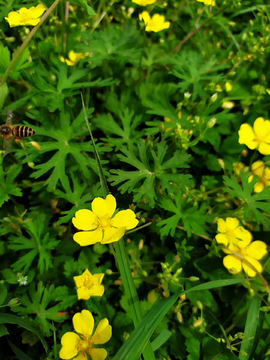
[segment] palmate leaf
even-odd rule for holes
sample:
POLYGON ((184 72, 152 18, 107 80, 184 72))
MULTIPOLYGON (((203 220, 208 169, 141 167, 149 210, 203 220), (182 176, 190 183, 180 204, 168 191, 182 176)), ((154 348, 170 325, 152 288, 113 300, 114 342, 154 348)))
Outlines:
POLYGON ((110 170, 114 175, 110 176, 109 180, 113 186, 123 182, 125 183, 118 188, 122 194, 128 191, 129 193, 133 192, 134 196, 133 202, 145 201, 148 202, 151 207, 154 207, 157 196, 155 190, 155 185, 158 180, 161 184, 162 192, 169 192, 174 190, 172 183, 176 184, 183 189, 187 186, 191 186, 191 175, 178 173, 172 173, 172 169, 179 169, 188 168, 187 162, 190 156, 187 154, 181 155, 180 151, 176 151, 170 159, 165 160, 166 153, 168 148, 163 140, 157 147, 157 152, 149 148, 143 140, 138 143, 139 158, 137 158, 133 151, 125 148, 122 149, 123 154, 118 156, 120 160, 138 169, 137 171, 110 170))
POLYGON ((189 203, 187 202, 188 198, 183 198, 181 192, 179 192, 173 201, 172 199, 164 197, 159 205, 162 208, 175 214, 157 223, 157 226, 161 227, 160 233, 162 237, 167 236, 169 233, 172 237, 175 234, 176 226, 180 223, 184 228, 188 236, 191 236, 192 232, 196 234, 202 234, 207 235, 206 226, 206 221, 209 221, 209 216, 205 216, 207 209, 207 205, 203 204, 199 209, 197 206, 190 207, 189 203))
MULTIPOLYGON (((26 125, 32 127, 36 133, 35 136, 40 135, 50 137, 56 141, 38 141, 42 149, 37 150, 32 147, 28 148, 29 156, 21 162, 33 161, 42 154, 54 152, 52 156, 46 163, 45 159, 42 164, 36 165, 31 177, 38 178, 47 173, 51 172, 46 182, 50 191, 54 189, 59 179, 65 184, 66 164, 67 159, 71 154, 73 164, 77 163, 79 171, 82 171, 85 177, 89 178, 91 174, 89 168, 98 174, 97 166, 94 159, 89 157, 85 152, 93 152, 93 147, 90 141, 82 143, 76 141, 79 136, 86 133, 85 122, 82 111, 72 123, 70 117, 70 110, 68 109, 60 113, 59 118, 52 119, 48 111, 44 109, 39 111, 33 110, 29 113, 29 117, 33 118, 41 123, 41 127, 37 127, 25 122, 26 125)), ((111 150, 102 146, 98 146, 100 155, 111 150)), ((16 152, 18 157, 25 157, 25 153, 21 150, 16 152)), ((93 110, 92 108, 87 111, 89 117, 93 110)))
POLYGON ((52 262, 53 258, 50 251, 56 248, 60 240, 56 240, 53 235, 48 232, 48 228, 50 217, 41 211, 36 212, 38 213, 30 213, 29 217, 33 216, 33 220, 26 222, 24 228, 28 235, 28 237, 23 236, 19 235, 13 235, 9 237, 9 243, 8 247, 15 251, 19 251, 24 250, 25 254, 21 257, 13 264, 11 265, 15 271, 22 271, 25 273, 29 268, 36 257, 38 257, 38 267, 41 273, 47 270, 53 266, 52 262))
POLYGON ((32 282, 29 287, 29 293, 24 293, 21 298, 21 306, 13 307, 12 310, 22 316, 31 315, 36 315, 31 324, 41 330, 43 334, 50 337, 54 328, 52 321, 57 322, 63 322, 68 316, 58 316, 59 311, 65 310, 58 304, 52 307, 49 307, 50 302, 55 302, 56 290, 53 285, 48 286, 44 287, 42 282, 40 281, 36 288, 36 284, 32 282))
POLYGON ((234 177, 223 176, 224 184, 228 187, 224 190, 228 193, 239 198, 243 201, 243 205, 241 209, 245 220, 249 221, 253 218, 254 221, 267 227, 270 227, 270 221, 269 217, 265 216, 263 212, 270 214, 270 203, 265 200, 270 200, 270 196, 269 187, 265 188, 259 193, 252 194, 254 186, 258 181, 258 177, 256 176, 253 177, 252 181, 249 182, 250 173, 242 174, 241 172, 242 188, 234 177))
POLYGON ((8 201, 10 198, 10 196, 22 196, 22 194, 21 189, 17 187, 14 183, 15 178, 18 176, 22 169, 22 165, 12 165, 6 173, 5 175, 3 167, 1 161, 3 159, 0 159, 0 208, 2 206, 4 202, 8 201))
POLYGON ((67 176, 63 177, 64 181, 62 184, 64 191, 57 189, 55 191, 55 195, 66 200, 70 203, 74 205, 71 209, 66 211, 62 211, 61 214, 66 216, 59 217, 58 224, 67 223, 74 216, 75 212, 81 209, 89 209, 91 208, 90 204, 86 204, 92 200, 96 197, 102 196, 101 188, 99 183, 93 186, 86 192, 85 191, 88 185, 85 182, 80 184, 77 178, 72 172, 71 177, 73 185, 73 191, 71 188, 69 180, 67 176))

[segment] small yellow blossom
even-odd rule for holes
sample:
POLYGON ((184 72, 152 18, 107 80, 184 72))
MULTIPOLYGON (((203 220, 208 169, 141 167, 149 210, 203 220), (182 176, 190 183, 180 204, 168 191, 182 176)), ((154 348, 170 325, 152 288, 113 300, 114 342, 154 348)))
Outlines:
POLYGON ((232 84, 230 82, 226 82, 225 85, 226 92, 230 92, 232 89, 232 84))
POLYGON ((16 11, 11 11, 6 18, 4 19, 8 21, 10 27, 21 26, 29 25, 34 26, 35 26, 40 22, 40 18, 46 9, 45 8, 42 4, 40 4, 35 7, 34 6, 29 9, 28 9, 24 7, 18 10, 18 12, 16 11))
POLYGON ((73 325, 76 333, 72 332, 68 332, 63 335, 61 339, 61 343, 62 347, 59 354, 60 358, 65 360, 72 359, 76 357, 77 360, 86 360, 88 355, 89 355, 92 360, 104 360, 107 356, 107 352, 105 349, 93 347, 94 345, 98 345, 103 344, 110 340, 112 333, 112 328, 109 324, 108 319, 104 318, 104 319, 100 321, 93 335, 92 336, 94 325, 94 319, 90 311, 83 309, 81 313, 76 313, 73 317, 73 325))
POLYGON ((156 2, 156 0, 132 0, 132 2, 137 4, 141 6, 146 6, 152 4, 156 2))
POLYGON ((139 19, 144 21, 144 22, 146 26, 145 31, 151 31, 158 32, 163 30, 169 28, 170 24, 170 22, 165 22, 165 18, 163 15, 155 14, 154 14, 152 18, 150 16, 148 12, 147 11, 143 11, 140 15, 139 13, 139 19))
POLYGON ((264 155, 270 155, 270 121, 260 117, 255 120, 253 125, 253 129, 249 124, 242 124, 238 132, 239 136, 239 144, 245 144, 249 148, 253 150, 257 148, 260 153, 264 155))
POLYGON ((210 5, 215 6, 216 4, 215 5, 215 0, 197 0, 198 2, 202 2, 206 5, 210 5))
POLYGON ((247 230, 243 229, 245 228, 241 226, 239 226, 239 222, 238 219, 234 218, 227 217, 225 222, 222 218, 218 218, 218 232, 220 233, 215 236, 217 243, 222 244, 226 247, 231 244, 232 245, 236 245, 239 241, 243 243, 248 243, 251 241, 252 237, 251 233, 247 230))
POLYGON ((243 269, 247 275, 247 276, 252 277, 256 276, 256 273, 242 258, 246 260, 260 273, 263 271, 262 266, 258 260, 262 259, 267 253, 267 246, 264 242, 260 241, 255 241, 251 242, 251 238, 249 241, 239 241, 237 246, 229 246, 228 249, 223 249, 224 253, 229 254, 223 258, 223 264, 229 271, 239 273, 243 269), (230 250, 234 251, 237 254, 233 254, 230 250), (237 256, 238 253, 241 256, 237 256))
POLYGON ((240 163, 233 163, 233 165, 234 171, 237 176, 239 176, 241 171, 244 169, 245 165, 243 163, 239 162, 240 163))
MULTIPOLYGON (((259 182, 255 184, 254 188, 254 192, 257 193, 261 192, 264 188, 270 185, 270 169, 267 167, 265 167, 265 163, 262 161, 256 161, 251 165, 252 174, 257 175, 259 178, 259 182)), ((248 180, 249 180, 249 182, 253 179, 253 175, 251 175, 248 180)))
POLYGON ((103 279, 104 275, 103 273, 99 274, 96 274, 92 275, 87 268, 82 275, 73 277, 74 280, 77 288, 78 299, 88 300, 91 296, 102 296, 104 292, 104 287, 101 283, 103 279))
POLYGON ((73 66, 77 64, 80 60, 85 58, 89 53, 75 53, 75 52, 71 50, 68 55, 69 59, 66 59, 62 56, 60 56, 60 61, 62 62, 66 62, 68 66, 73 66))
POLYGON ((232 109, 235 105, 235 103, 231 101, 224 101, 222 104, 222 108, 225 109, 232 109))
POLYGON ((99 197, 94 199, 92 203, 92 211, 85 209, 77 211, 72 220, 74 226, 78 229, 83 230, 74 234, 74 240, 81 246, 93 245, 98 242, 102 244, 106 244, 118 241, 122 238, 126 230, 132 229, 136 227, 138 223, 135 213, 131 209, 119 211, 115 216, 114 215, 116 208, 116 200, 113 195, 108 195, 105 200, 99 197))

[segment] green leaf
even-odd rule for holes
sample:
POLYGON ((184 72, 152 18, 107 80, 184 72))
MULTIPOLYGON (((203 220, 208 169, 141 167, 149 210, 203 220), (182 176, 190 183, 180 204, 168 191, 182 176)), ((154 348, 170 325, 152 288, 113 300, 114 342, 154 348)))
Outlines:
MULTIPOLYGON (((8 83, 4 83, 0 88, 0 113, 1 111, 1 110, 4 104, 6 98, 9 92, 9 90, 7 84, 8 83)), ((0 57, 2 61, 1 55, 0 53, 0 57)), ((0 51, 1 53, 1 49, 0 51)))
POLYGON ((7 338, 8 343, 10 347, 18 358, 20 360, 32 360, 32 358, 31 358, 22 351, 7 338))
POLYGON ((7 290, 6 286, 2 283, 0 283, 0 304, 1 306, 4 302, 7 296, 7 290))
POLYGON ((49 350, 49 349, 46 341, 40 331, 38 330, 34 327, 26 320, 14 315, 5 313, 1 313, 3 314, 0 314, 0 324, 15 324, 20 326, 34 333, 38 336, 41 341, 46 352, 47 354, 49 350))
POLYGON ((240 351, 242 351, 247 354, 249 355, 247 356, 243 354, 239 354, 239 360, 245 360, 250 359, 250 356, 254 342, 255 335, 257 330, 259 319, 261 300, 258 296, 253 296, 251 300, 248 310, 245 326, 244 332, 245 336, 242 340, 241 345, 240 351))
POLYGON ((172 333, 172 332, 166 329, 162 329, 164 330, 151 342, 151 344, 153 351, 155 351, 159 348, 171 337, 172 333))
POLYGON ((152 208, 155 206, 155 201, 157 197, 155 189, 157 181, 160 181, 162 190, 164 192, 171 192, 174 188, 171 183, 175 183, 184 190, 186 186, 191 186, 191 176, 186 174, 176 173, 178 174, 173 173, 173 169, 185 168, 189 167, 186 163, 190 156, 187 154, 181 155, 180 151, 176 151, 172 157, 166 160, 166 153, 168 148, 163 141, 157 145, 157 152, 149 148, 143 140, 138 143, 139 159, 134 153, 132 149, 129 150, 125 148, 121 149, 124 155, 118 155, 120 161, 124 162, 138 169, 137 171, 111 170, 112 176, 108 179, 112 184, 113 186, 123 182, 125 183, 118 188, 122 194, 128 191, 129 193, 134 192, 134 202, 147 201, 152 208))
POLYGON ((12 308, 13 311, 18 313, 23 316, 34 314, 35 316, 31 323, 42 330, 43 334, 50 337, 54 328, 52 321, 57 322, 63 322, 66 318, 66 316, 58 316, 59 311, 63 310, 59 304, 52 307, 48 307, 50 303, 55 300, 56 291, 53 285, 48 286, 44 287, 42 282, 40 280, 36 289, 36 285, 33 281, 29 287, 29 295, 26 293, 23 294, 21 298, 21 305, 16 307, 12 308))
POLYGON ((4 336, 9 334, 9 333, 6 327, 2 324, 0 324, 0 337, 4 336))
POLYGON ((254 186, 258 181, 258 177, 256 176, 253 177, 252 181, 249 182, 250 173, 242 174, 241 172, 242 188, 234 177, 223 176, 224 183, 227 187, 225 190, 231 195, 235 196, 241 199, 244 205, 241 208, 241 212, 243 213, 244 219, 249 221, 253 216, 258 224, 262 224, 267 227, 270 225, 270 218, 262 213, 265 212, 269 215, 270 213, 270 203, 265 200, 270 200, 270 196, 269 187, 264 188, 261 192, 256 194, 252 194, 254 186), (262 210, 263 212, 259 211, 262 210))
POLYGON ((125 343, 122 346, 112 360, 137 360, 139 357, 145 345, 149 340, 153 332, 159 323, 165 315, 173 305, 179 296, 189 292, 194 291, 205 290, 224 286, 233 285, 246 281, 246 279, 242 280, 238 279, 232 279, 228 280, 219 280, 213 281, 203 284, 196 286, 188 290, 180 291, 176 293, 170 297, 162 301, 149 312, 132 333, 125 343))
POLYGON ((7 202, 10 198, 10 196, 22 196, 21 188, 20 190, 14 183, 15 178, 18 176, 22 169, 22 165, 12 165, 6 173, 4 173, 4 170, 1 163, 0 164, 0 207, 2 206, 4 202, 7 202))
POLYGON ((91 16, 95 16, 96 14, 94 10, 88 5, 86 0, 71 0, 71 4, 74 4, 80 6, 86 10, 88 15, 91 16))

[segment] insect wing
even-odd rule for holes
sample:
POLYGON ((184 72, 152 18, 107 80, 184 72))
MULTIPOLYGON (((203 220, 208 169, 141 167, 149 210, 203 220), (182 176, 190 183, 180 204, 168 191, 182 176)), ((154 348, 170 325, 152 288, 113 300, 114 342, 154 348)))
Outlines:
POLYGON ((6 113, 6 124, 8 125, 12 125, 12 124, 14 117, 14 116, 11 110, 8 109, 6 113))

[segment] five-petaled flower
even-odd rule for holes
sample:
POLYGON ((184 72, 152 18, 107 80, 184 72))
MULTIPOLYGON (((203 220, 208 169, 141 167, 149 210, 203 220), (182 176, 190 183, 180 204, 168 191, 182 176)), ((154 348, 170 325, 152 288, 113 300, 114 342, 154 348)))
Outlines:
POLYGON ((140 15, 139 13, 139 19, 144 21, 144 22, 146 26, 145 31, 151 31, 158 32, 163 30, 169 28, 170 24, 171 23, 167 21, 166 23, 165 18, 163 15, 156 14, 151 18, 148 12, 147 11, 143 11, 140 15))
MULTIPOLYGON (((256 183, 254 187, 254 192, 257 193, 261 192, 265 187, 270 185, 270 169, 267 167, 265 167, 265 163, 262 161, 256 161, 251 165, 252 174, 256 175, 259 177, 259 182, 256 183)), ((249 182, 253 179, 253 175, 251 175, 249 178, 249 182)))
POLYGON ((206 5, 210 5, 215 6, 216 4, 215 5, 215 0, 197 0, 198 2, 202 2, 206 5))
POLYGON ((126 230, 132 229, 136 227, 138 223, 135 213, 131 209, 119 211, 116 215, 114 215, 116 208, 116 200, 113 195, 108 195, 105 200, 99 197, 94 199, 92 203, 92 211, 85 209, 77 211, 74 218, 72 220, 74 226, 78 229, 83 230, 74 234, 74 240, 82 246, 92 245, 98 242, 102 244, 106 244, 118 241, 122 238, 126 230))
POLYGON ((218 232, 220 233, 215 236, 217 243, 222 244, 226 247, 231 244, 236 245, 239 241, 242 242, 250 242, 252 238, 252 237, 251 233, 242 226, 239 226, 239 221, 237 220, 239 219, 227 217, 225 222, 223 219, 219 218, 218 221, 218 232))
POLYGON ((150 5, 156 2, 156 0, 132 0, 132 2, 137 4, 141 6, 145 6, 150 5))
POLYGON ((103 279, 104 275, 103 273, 99 274, 96 274, 92 275, 89 271, 87 268, 82 275, 73 277, 74 280, 77 288, 77 293, 79 301, 81 299, 87 300, 92 296, 102 296, 104 292, 104 287, 101 283, 103 279))
POLYGON ((253 150, 257 148, 260 153, 264 155, 270 155, 270 121, 260 117, 255 120, 253 125, 253 129, 249 124, 242 124, 238 132, 239 136, 239 144, 245 144, 249 148, 253 150))
POLYGON ((75 52, 71 50, 68 54, 69 59, 66 59, 62 56, 60 56, 60 61, 62 62, 66 62, 68 66, 73 66, 77 64, 80 60, 85 58, 89 53, 75 53, 75 52))
POLYGON ((81 313, 76 313, 73 317, 73 325, 75 330, 77 334, 73 332, 68 332, 63 335, 61 339, 61 343, 62 347, 60 351, 59 355, 61 359, 73 359, 75 356, 77 360, 87 360, 87 353, 91 358, 93 360, 104 360, 107 356, 107 350, 100 348, 96 348, 93 346, 106 343, 111 338, 112 334, 112 329, 108 321, 106 318, 100 321, 93 335, 92 336, 94 325, 94 319, 90 311, 83 309, 81 313))
POLYGON ((35 7, 34 6, 29 9, 28 9, 24 7, 18 10, 18 12, 16 11, 11 11, 8 15, 8 17, 5 17, 5 21, 6 19, 11 27, 28 25, 35 26, 40 22, 40 18, 46 9, 45 8, 42 4, 40 4, 35 7))

